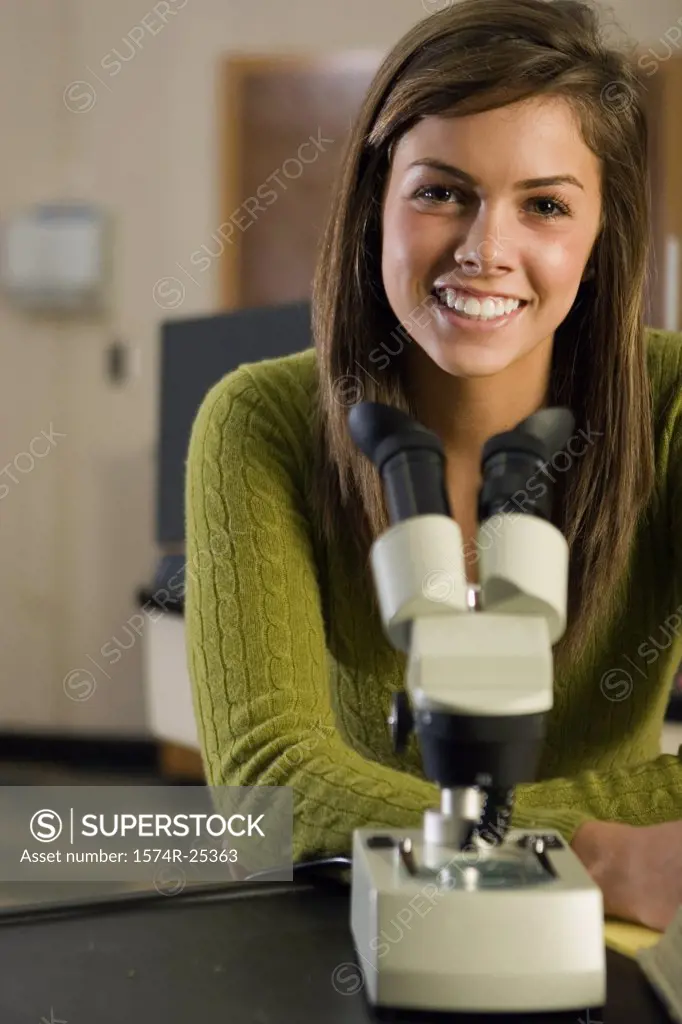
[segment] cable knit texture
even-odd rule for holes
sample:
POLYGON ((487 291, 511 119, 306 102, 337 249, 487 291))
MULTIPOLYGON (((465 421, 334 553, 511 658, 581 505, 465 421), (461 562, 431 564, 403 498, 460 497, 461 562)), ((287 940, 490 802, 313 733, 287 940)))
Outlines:
MULTIPOLYGON (((212 786, 280 785, 293 787, 295 860, 350 852, 355 827, 418 827, 426 808, 438 804, 438 788, 424 776, 419 748, 413 736, 404 754, 394 754, 386 723, 393 693, 404 688, 406 656, 389 645, 372 599, 371 580, 349 542, 317 550, 312 513, 312 406, 316 385, 315 349, 241 366, 212 387, 197 412, 188 449, 186 484, 187 585, 186 590, 186 636, 194 705, 207 781, 212 786)), ((660 754, 660 736, 674 672, 682 653, 682 334, 649 330, 648 355, 655 419, 656 490, 633 543, 632 576, 596 650, 554 681, 554 700, 535 783, 517 786, 512 825, 558 829, 569 842, 580 823, 592 818, 644 825, 682 818, 682 755, 660 754)), ((614 496, 614 515, 629 515, 614 496)))

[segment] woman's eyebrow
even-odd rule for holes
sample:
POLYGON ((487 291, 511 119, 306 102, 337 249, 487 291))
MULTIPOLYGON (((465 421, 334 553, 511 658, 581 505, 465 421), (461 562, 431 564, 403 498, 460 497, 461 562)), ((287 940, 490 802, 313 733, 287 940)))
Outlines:
MULTIPOLYGON (((431 158, 422 158, 411 163, 408 167, 421 166, 426 166, 443 172, 461 180, 472 186, 479 186, 478 180, 463 170, 439 160, 431 158)), ((525 179, 516 183, 514 187, 518 189, 529 189, 539 187, 545 187, 560 184, 574 185, 584 191, 584 186, 577 178, 569 174, 562 175, 525 179)))

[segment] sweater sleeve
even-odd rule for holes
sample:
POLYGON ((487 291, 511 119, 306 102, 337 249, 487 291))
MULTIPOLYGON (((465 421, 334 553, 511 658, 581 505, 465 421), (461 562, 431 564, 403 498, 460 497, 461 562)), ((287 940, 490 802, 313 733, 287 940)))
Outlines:
POLYGON ((207 782, 212 786, 291 786, 294 803, 293 860, 351 852, 353 828, 362 827, 418 827, 425 809, 439 802, 438 788, 427 780, 364 758, 347 745, 336 728, 330 699, 325 630, 310 525, 302 495, 301 447, 289 413, 282 415, 260 394, 252 374, 243 366, 213 387, 201 403, 192 428, 186 467, 186 634, 193 701, 207 782))
POLYGON ((516 786, 511 825, 522 828, 556 828, 569 843, 579 825, 588 820, 618 821, 636 826, 643 826, 682 819, 682 763, 679 748, 678 755, 663 754, 654 760, 633 767, 602 771, 586 770, 569 779, 559 778, 516 786))

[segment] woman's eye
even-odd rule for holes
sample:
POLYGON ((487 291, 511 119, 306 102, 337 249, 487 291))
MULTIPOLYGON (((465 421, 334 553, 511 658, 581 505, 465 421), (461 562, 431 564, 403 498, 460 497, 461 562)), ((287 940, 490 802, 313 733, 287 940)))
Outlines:
POLYGON ((460 195, 455 190, 449 187, 440 185, 433 185, 420 188, 415 194, 415 198, 421 198, 438 203, 444 201, 448 201, 443 199, 444 194, 457 197, 460 195))
POLYGON ((543 219, 552 220, 560 216, 570 215, 570 208, 564 203, 557 199, 550 197, 538 197, 530 201, 538 206, 544 204, 545 206, 549 205, 553 209, 548 212, 541 213, 540 215, 543 219))

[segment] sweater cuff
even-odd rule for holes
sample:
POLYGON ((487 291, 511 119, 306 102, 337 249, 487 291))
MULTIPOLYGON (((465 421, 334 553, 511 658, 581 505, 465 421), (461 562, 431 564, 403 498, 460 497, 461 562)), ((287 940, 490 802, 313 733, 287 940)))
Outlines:
POLYGON ((514 806, 509 827, 523 829, 553 829, 559 832, 566 843, 570 845, 574 835, 580 825, 588 821, 595 820, 594 816, 579 810, 564 808, 525 808, 521 806, 514 806))

